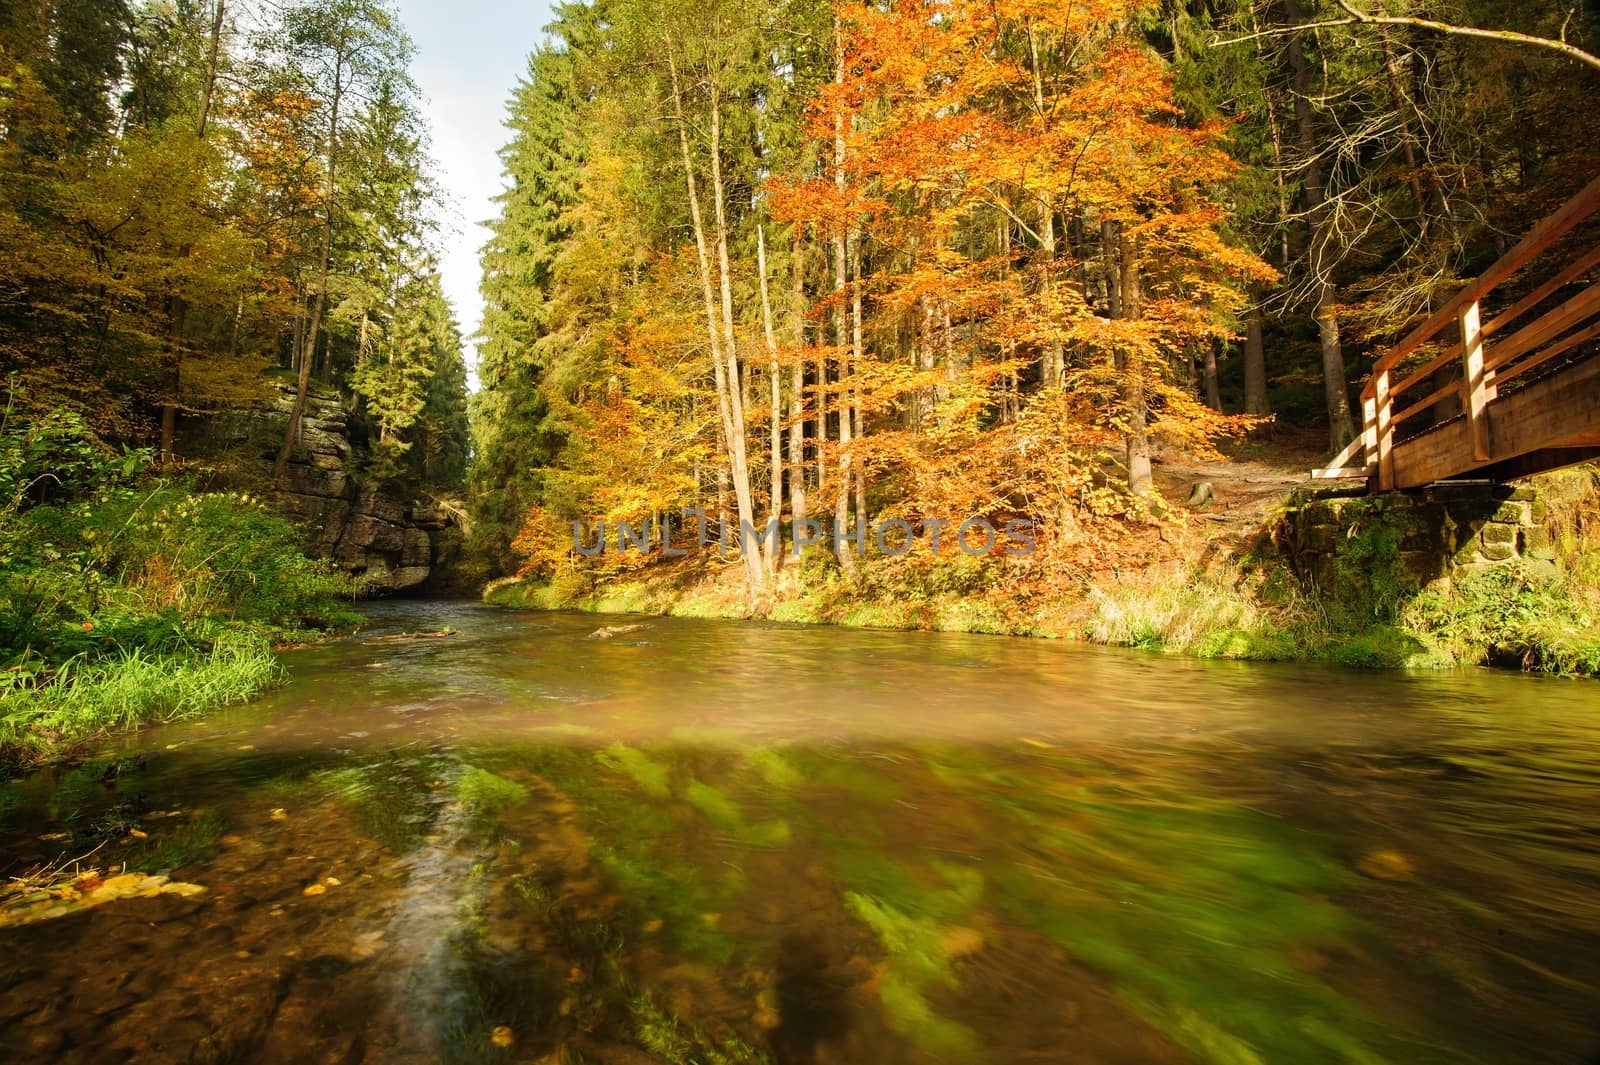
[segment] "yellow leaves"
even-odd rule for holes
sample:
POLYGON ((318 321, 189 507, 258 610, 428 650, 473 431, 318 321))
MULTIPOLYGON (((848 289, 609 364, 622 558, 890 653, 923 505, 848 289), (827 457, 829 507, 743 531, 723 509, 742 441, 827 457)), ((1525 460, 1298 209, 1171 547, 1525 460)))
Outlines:
POLYGON ((104 877, 99 870, 91 869, 65 877, 15 880, 0 889, 0 928, 15 927, 52 919, 126 899, 153 898, 163 895, 191 898, 204 894, 207 890, 199 885, 171 881, 167 876, 125 872, 104 877))

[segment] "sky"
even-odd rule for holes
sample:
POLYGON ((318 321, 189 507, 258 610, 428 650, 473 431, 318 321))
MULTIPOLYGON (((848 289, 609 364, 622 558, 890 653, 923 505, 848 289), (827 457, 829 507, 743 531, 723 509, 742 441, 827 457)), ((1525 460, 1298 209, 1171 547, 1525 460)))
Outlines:
MULTIPOLYGON (((417 48, 411 69, 423 95, 423 109, 431 130, 431 152, 447 200, 441 223, 443 283, 464 334, 469 337, 478 329, 482 310, 478 253, 489 234, 480 224, 496 215, 493 199, 504 187, 497 152, 508 138, 503 122, 512 89, 526 69, 528 54, 543 37, 542 28, 553 20, 548 2, 529 0, 398 0, 399 12, 417 48)), ((476 367, 469 340, 468 369, 476 367)))

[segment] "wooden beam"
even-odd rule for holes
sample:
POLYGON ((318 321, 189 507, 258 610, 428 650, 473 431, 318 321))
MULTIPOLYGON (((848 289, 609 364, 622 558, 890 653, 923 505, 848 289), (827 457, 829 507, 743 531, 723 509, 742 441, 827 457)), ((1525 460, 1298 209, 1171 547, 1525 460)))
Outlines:
POLYGON ((1359 455, 1366 451, 1365 436, 1361 434, 1328 462, 1326 469, 1348 468, 1351 462, 1359 455))
POLYGON ((1458 477, 1475 469, 1477 464, 1472 461, 1468 426, 1465 419, 1457 418, 1396 446, 1392 456, 1393 471, 1391 488, 1406 489, 1421 487, 1439 480, 1458 477))
POLYGON ((1541 285, 1511 307, 1499 314, 1482 328, 1483 334, 1486 338, 1493 335, 1566 285, 1586 274, 1588 270, 1600 264, 1600 244, 1587 253, 1560 273, 1541 285))
POLYGON ((1486 369, 1496 369, 1543 345, 1600 313, 1600 282, 1596 282, 1578 294, 1521 329, 1501 343, 1493 346, 1486 359, 1486 369))
POLYGON ((1436 370, 1454 361, 1460 354, 1459 345, 1453 345, 1428 362, 1414 370, 1399 382, 1391 387, 1391 395, 1397 398, 1415 385, 1431 377, 1436 370))
POLYGON ((1430 408, 1440 400, 1452 394, 1460 393, 1465 385, 1461 380, 1453 380, 1420 400, 1393 414, 1391 424, 1398 426, 1420 413, 1430 408))
POLYGON ((1469 303, 1480 301, 1482 297, 1519 270, 1600 207, 1600 177, 1596 177, 1582 190, 1535 226, 1519 243, 1403 339, 1376 363, 1375 372, 1391 369, 1418 347, 1456 319, 1460 309, 1469 303))
POLYGON ((1362 398, 1363 426, 1362 436, 1363 452, 1367 463, 1372 466, 1376 476, 1379 451, 1378 444, 1377 404, 1375 398, 1364 394, 1362 398))
POLYGON ((1480 319, 1480 304, 1474 302, 1461 309, 1459 324, 1462 343, 1465 380, 1465 412, 1467 419, 1473 460, 1482 462, 1490 460, 1491 456, 1487 406, 1494 397, 1493 388, 1486 378, 1484 347, 1480 319))
POLYGON ((1489 408, 1492 453, 1496 461, 1512 458, 1578 436, 1600 431, 1600 359, 1590 359, 1504 396, 1489 408))
POLYGON ((1491 379, 1496 384, 1514 378, 1535 368, 1600 335, 1600 322, 1595 322, 1586 328, 1567 335, 1548 347, 1544 348, 1537 356, 1519 361, 1500 372, 1492 373, 1491 379))
POLYGON ((1393 490, 1396 486, 1392 447, 1393 442, 1392 401, 1389 389, 1389 370, 1383 370, 1374 375, 1375 401, 1376 443, 1372 454, 1368 459, 1376 462, 1378 468, 1377 479, 1380 491, 1393 490))

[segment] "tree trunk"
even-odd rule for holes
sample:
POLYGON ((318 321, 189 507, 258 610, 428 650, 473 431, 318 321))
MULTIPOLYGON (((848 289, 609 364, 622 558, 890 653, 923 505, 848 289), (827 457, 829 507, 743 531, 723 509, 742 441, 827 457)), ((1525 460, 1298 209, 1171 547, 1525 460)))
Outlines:
MULTIPOLYGON (((1136 495, 1146 495, 1152 490, 1153 484, 1143 352, 1136 346, 1122 353, 1123 369, 1123 393, 1127 423, 1126 452, 1129 489, 1136 495)), ((1142 279, 1139 268, 1136 243, 1118 226, 1118 244, 1120 270, 1117 287, 1120 316, 1125 321, 1139 321, 1142 317, 1142 279)))
MULTIPOLYGON (((781 519, 783 500, 782 405, 777 342, 769 291, 764 226, 757 225, 759 285, 765 341, 767 346, 770 393, 770 498, 769 509, 771 522, 781 519)), ((783 553, 776 544, 767 559, 769 573, 778 568, 783 553)))
POLYGON ((1203 379, 1206 405, 1218 412, 1223 410, 1218 375, 1218 368, 1215 342, 1208 340, 1205 344, 1203 356, 1203 379))
MULTIPOLYGON (((852 293, 851 307, 852 325, 851 352, 852 363, 859 373, 864 355, 864 313, 861 280, 862 276, 861 231, 855 228, 851 235, 851 266, 856 283, 852 293)), ((863 462, 854 462, 857 519, 864 522, 867 518, 865 469, 863 462)), ((863 419, 859 380, 851 392, 851 411, 854 424, 854 437, 859 447, 866 434, 863 419)))
POLYGON ((1245 413, 1260 416, 1270 413, 1267 391, 1262 314, 1263 294, 1259 285, 1251 284, 1249 293, 1251 302, 1247 314, 1244 350, 1245 413))
POLYGON ((335 65, 334 82, 335 89, 330 111, 329 137, 326 161, 326 201, 322 223, 320 255, 319 282, 310 318, 302 335, 296 391, 284 443, 279 453, 274 470, 274 482, 281 482, 286 473, 287 465, 293 449, 299 443, 317 338, 325 311, 329 285, 332 247, 333 205, 336 189, 338 127, 343 85, 343 56, 335 65))
MULTIPOLYGON (((790 421, 788 438, 789 490, 792 521, 797 524, 806 520, 806 472, 804 460, 804 395, 805 361, 797 354, 791 366, 790 393, 790 421)), ((793 234, 792 307, 795 351, 799 352, 805 345, 804 290, 804 247, 798 225, 793 234)))
MULTIPOLYGON (((1040 276, 1040 289, 1048 308, 1054 284, 1053 270, 1057 255, 1057 242, 1054 205, 1047 200, 1040 203, 1040 252, 1043 265, 1040 276)), ((1064 348, 1052 321, 1051 335, 1042 354, 1041 379, 1045 388, 1052 388, 1060 385, 1064 377, 1064 348)), ((1035 110, 1042 123, 1046 118, 1046 104, 1042 65, 1035 33, 1030 26, 1027 35, 1035 110)))
MULTIPOLYGON (((677 67, 668 50, 672 97, 697 255, 697 260, 724 441, 731 471, 740 520, 753 522, 747 471, 744 467, 744 439, 736 354, 729 352, 724 363, 724 345, 731 341, 731 291, 725 271, 722 277, 723 317, 719 322, 718 303, 711 259, 690 146, 677 67)), ((764 585, 764 570, 758 549, 742 551, 751 596, 756 596, 764 585)), ((717 210, 720 219, 720 165, 714 158, 720 147, 719 111, 713 104, 713 158, 714 192, 718 197, 717 210)), ((719 224, 719 260, 726 262, 725 234, 719 224)))
MULTIPOLYGON (((162 405, 161 418, 160 461, 168 465, 176 459, 174 445, 177 401, 181 393, 183 362, 182 347, 187 305, 182 296, 173 295, 170 308, 172 355, 173 360, 171 401, 162 405)), ((202 85, 195 130, 197 138, 204 142, 207 130, 218 69, 221 36, 225 11, 225 0, 217 0, 215 17, 211 30, 207 62, 202 85)), ((192 253, 192 246, 186 245, 179 250, 179 259, 188 258, 192 253)))
MULTIPOLYGON (((835 267, 835 345, 839 355, 839 375, 840 389, 837 400, 839 457, 835 507, 835 550, 842 570, 848 575, 854 575, 854 558, 841 535, 846 531, 852 482, 850 449, 852 415, 845 384, 851 374, 844 297, 848 282, 849 247, 844 229, 836 229, 833 240, 835 267)), ((835 109, 833 121, 834 174, 836 188, 842 200, 846 190, 844 126, 843 113, 835 109)), ((842 25, 835 17, 835 85, 843 84, 843 58, 842 25)))
MULTIPOLYGON (((1305 192, 1308 217, 1312 230, 1309 264, 1320 341, 1331 450, 1339 451, 1354 438, 1355 429, 1350 407, 1338 316, 1337 292, 1333 280, 1332 215, 1327 205, 1325 180, 1311 107, 1308 71, 1301 32, 1289 36, 1288 50, 1300 149, 1305 158, 1305 192)), ((1299 26, 1303 21, 1298 0, 1285 0, 1285 10, 1291 24, 1299 26)))
POLYGON ((721 165, 721 125, 720 86, 712 79, 710 96, 710 133, 709 160, 712 177, 720 301, 733 433, 730 450, 736 502, 739 514, 741 533, 740 549, 751 583, 752 592, 760 592, 768 567, 759 537, 746 544, 742 538, 745 527, 755 530, 755 518, 748 459, 742 380, 737 348, 725 203, 726 198, 721 165))

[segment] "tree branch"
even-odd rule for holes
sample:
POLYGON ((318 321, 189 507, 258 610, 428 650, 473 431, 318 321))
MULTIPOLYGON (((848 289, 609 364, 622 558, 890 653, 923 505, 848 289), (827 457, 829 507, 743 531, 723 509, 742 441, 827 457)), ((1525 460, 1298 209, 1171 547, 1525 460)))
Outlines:
POLYGON ((1210 47, 1220 47, 1309 30, 1363 25, 1386 26, 1408 26, 1448 35, 1484 39, 1554 51, 1600 72, 1600 57, 1561 40, 1525 34, 1513 31, 1481 29, 1414 17, 1375 15, 1357 8, 1348 0, 1335 0, 1350 17, 1294 26, 1275 27, 1231 39, 1212 39, 1210 47))

